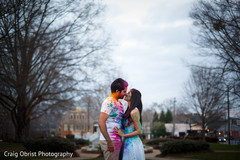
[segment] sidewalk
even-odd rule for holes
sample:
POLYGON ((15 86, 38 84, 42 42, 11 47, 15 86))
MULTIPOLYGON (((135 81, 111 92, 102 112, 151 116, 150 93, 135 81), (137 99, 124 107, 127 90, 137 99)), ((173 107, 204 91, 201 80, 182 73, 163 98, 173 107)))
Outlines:
MULTIPOLYGON (((94 153, 85 153, 81 152, 81 149, 80 149, 76 151, 78 152, 77 153, 81 154, 80 155, 80 157, 64 158, 64 160, 76 160, 91 159, 96 158, 100 156, 100 154, 94 153)), ((152 151, 154 152, 145 154, 146 159, 154 160, 157 159, 165 160, 169 160, 171 159, 157 158, 156 155, 160 154, 160 151, 158 150, 154 150, 152 151)), ((63 159, 58 159, 61 160, 63 159)), ((58 160, 57 158, 56 160, 58 160)))
MULTIPOLYGON (((159 157, 155 157, 160 154, 160 150, 158 150, 154 149, 152 153, 149 153, 145 154, 145 158, 149 160, 183 160, 185 159, 176 158, 178 159, 171 158, 159 157)), ((189 158, 188 160, 190 160, 189 158)))
MULTIPOLYGON (((80 156, 80 157, 65 158, 63 159, 53 159, 56 160, 84 160, 97 158, 101 155, 97 153, 85 153, 81 152, 81 149, 78 149, 77 152, 80 156)), ((185 160, 187 159, 182 158, 173 158, 159 157, 155 157, 160 154, 160 151, 155 149, 154 149, 152 153, 146 153, 145 156, 146 160, 185 160)), ((230 152, 240 152, 240 151, 228 151, 230 152)), ((222 151, 214 151, 217 152, 224 152, 222 151)), ((52 159, 45 159, 48 160, 54 160, 52 159)), ((192 159, 188 159, 187 160, 191 160, 192 159)), ((226 152, 227 152, 227 151, 223 151, 226 152)))
POLYGON ((96 153, 84 153, 80 150, 82 149, 79 149, 75 151, 81 156, 79 157, 65 158, 63 159, 66 160, 78 160, 87 159, 91 159, 96 158, 100 156, 100 154, 96 153))
MULTIPOLYGON (((63 160, 79 160, 96 158, 100 156, 100 154, 92 153, 82 153, 80 149, 77 151, 80 155, 80 157, 66 158, 63 160)), ((145 154, 145 158, 149 160, 184 160, 182 159, 177 158, 179 159, 166 158, 162 157, 157 157, 155 156, 160 154, 160 151, 158 150, 154 150, 152 151, 154 152, 145 154)), ((58 160, 62 160, 64 159, 60 159, 58 160)), ((55 160, 57 160, 56 158, 55 160)))
POLYGON ((158 159, 160 158, 155 156, 160 154, 160 150, 158 150, 154 149, 152 153, 147 153, 145 154, 145 158, 148 159, 155 160, 153 159, 158 158, 158 159))

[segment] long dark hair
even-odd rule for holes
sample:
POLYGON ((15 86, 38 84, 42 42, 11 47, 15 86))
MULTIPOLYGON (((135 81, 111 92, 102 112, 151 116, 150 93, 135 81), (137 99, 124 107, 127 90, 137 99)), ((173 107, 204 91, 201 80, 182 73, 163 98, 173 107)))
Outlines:
POLYGON ((128 122, 128 125, 133 121, 130 114, 133 109, 138 108, 138 109, 140 113, 140 121, 142 125, 142 117, 141 115, 142 111, 142 107, 141 94, 138 90, 134 89, 131 89, 131 92, 132 96, 131 94, 130 107, 129 105, 125 113, 124 112, 124 116, 123 116, 126 121, 127 118, 128 122))

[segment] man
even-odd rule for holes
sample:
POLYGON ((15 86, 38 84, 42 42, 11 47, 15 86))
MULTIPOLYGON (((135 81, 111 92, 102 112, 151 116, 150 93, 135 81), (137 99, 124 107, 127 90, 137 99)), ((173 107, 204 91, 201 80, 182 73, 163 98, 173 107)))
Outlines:
POLYGON ((111 95, 105 99, 103 103, 102 102, 101 110, 98 123, 101 132, 100 137, 100 142, 101 148, 103 152, 105 160, 118 160, 120 151, 122 145, 122 141, 120 136, 118 136, 114 130, 114 127, 122 128, 122 122, 124 111, 122 103, 118 100, 123 98, 127 93, 127 91, 128 83, 124 80, 120 78, 119 78, 112 82, 111 87, 111 95))

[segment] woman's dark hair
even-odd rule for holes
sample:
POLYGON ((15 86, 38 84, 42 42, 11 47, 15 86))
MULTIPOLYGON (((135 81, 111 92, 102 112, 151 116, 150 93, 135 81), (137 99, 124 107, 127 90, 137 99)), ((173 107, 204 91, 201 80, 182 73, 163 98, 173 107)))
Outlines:
POLYGON ((131 89, 131 94, 130 107, 129 105, 125 113, 124 112, 124 116, 123 116, 126 121, 127 118, 128 122, 128 125, 133 121, 130 114, 133 109, 138 108, 138 109, 140 113, 140 121, 142 125, 142 117, 141 115, 142 111, 142 107, 141 94, 138 90, 134 89, 131 89))
POLYGON ((111 85, 111 91, 112 93, 116 92, 116 90, 120 91, 120 93, 123 89, 124 91, 124 88, 128 86, 128 83, 124 80, 121 78, 117 78, 119 79, 114 80, 111 85))

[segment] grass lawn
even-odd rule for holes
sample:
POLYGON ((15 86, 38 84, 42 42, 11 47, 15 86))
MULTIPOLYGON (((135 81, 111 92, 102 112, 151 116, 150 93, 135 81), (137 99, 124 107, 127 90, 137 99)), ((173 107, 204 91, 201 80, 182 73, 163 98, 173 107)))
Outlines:
POLYGON ((181 158, 188 159, 205 160, 239 160, 240 154, 240 146, 238 145, 219 144, 216 143, 209 143, 210 145, 210 150, 214 151, 212 152, 207 152, 191 153, 172 155, 167 156, 167 158, 181 158))
POLYGON ((223 144, 213 143, 209 143, 210 145, 210 149, 213 150, 230 151, 228 150, 235 151, 240 151, 240 145, 233 145, 223 144))
POLYGON ((206 152, 204 153, 189 153, 185 155, 168 156, 165 158, 177 158, 182 159, 180 158, 188 159, 205 160, 239 160, 240 154, 240 152, 206 152))

